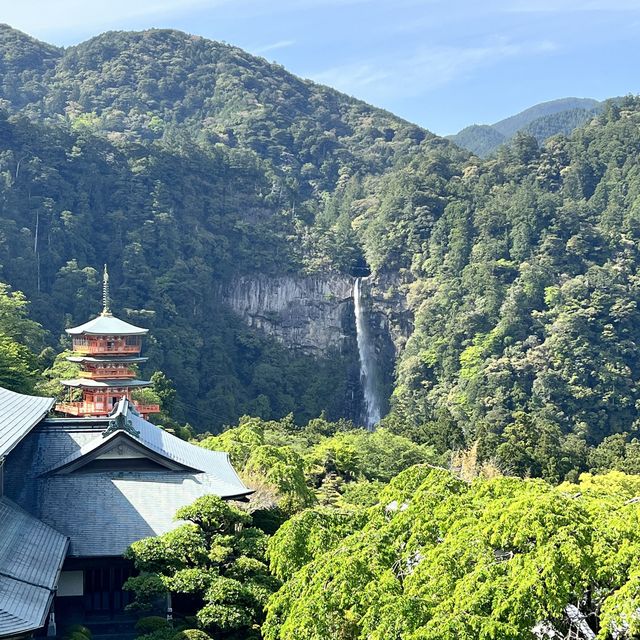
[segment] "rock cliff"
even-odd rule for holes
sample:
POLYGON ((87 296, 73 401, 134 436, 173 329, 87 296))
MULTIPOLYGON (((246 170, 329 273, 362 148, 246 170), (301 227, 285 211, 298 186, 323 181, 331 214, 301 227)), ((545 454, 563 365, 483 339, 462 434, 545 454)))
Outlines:
POLYGON ((244 276, 235 279, 221 290, 222 300, 250 326, 258 329, 280 341, 290 348, 321 357, 326 356, 332 351, 344 352, 353 349, 355 337, 352 291, 354 278, 338 274, 308 276, 244 276))

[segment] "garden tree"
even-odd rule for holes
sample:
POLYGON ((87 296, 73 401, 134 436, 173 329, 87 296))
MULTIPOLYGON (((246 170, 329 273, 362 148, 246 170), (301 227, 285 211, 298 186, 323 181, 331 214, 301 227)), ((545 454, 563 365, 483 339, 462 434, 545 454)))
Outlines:
POLYGON ((320 442, 309 451, 305 457, 311 478, 321 478, 333 472, 346 480, 366 479, 387 482, 403 470, 413 465, 426 463, 435 464, 441 463, 442 459, 438 457, 432 447, 416 444, 405 437, 395 435, 382 428, 372 432, 362 429, 357 429, 336 434, 320 442))
POLYGON ((243 469, 250 483, 252 477, 259 477, 276 491, 279 498, 277 505, 285 514, 291 514, 311 505, 316 501, 314 495, 307 485, 303 460, 291 447, 285 446, 262 445, 254 450, 249 457, 243 469))
POLYGON ((28 317, 28 301, 21 291, 13 291, 6 283, 0 283, 0 386, 22 393, 31 393, 35 385, 38 361, 34 354, 42 348, 44 339, 44 332, 41 326, 28 317))
POLYGON ((578 484, 555 488, 541 481, 500 478, 465 483, 443 470, 416 465, 395 478, 382 493, 379 504, 369 509, 363 529, 350 533, 338 518, 332 531, 330 518, 319 521, 303 512, 285 526, 270 543, 273 567, 283 575, 300 558, 310 560, 299 568, 270 600, 263 632, 267 640, 338 638, 404 640, 501 638, 534 639, 533 627, 545 620, 560 632, 568 631, 567 605, 574 605, 603 640, 622 630, 620 637, 633 638, 638 626, 638 515, 638 478, 615 472, 602 476, 584 475, 578 484), (304 529, 329 541, 326 552, 309 543, 298 533, 304 529), (290 561, 283 551, 287 540, 297 551, 290 561))
POLYGON ((269 541, 267 553, 271 570, 280 580, 285 581, 305 565, 334 547, 347 536, 357 531, 365 521, 364 513, 359 511, 341 511, 324 507, 317 507, 312 509, 307 509, 287 520, 269 541))
POLYGON ((375 501, 381 484, 388 481, 398 473, 416 463, 447 464, 447 456, 438 456, 430 446, 416 444, 404 436, 395 435, 383 429, 372 432, 354 427, 352 423, 344 420, 333 423, 322 417, 311 420, 303 427, 296 425, 291 415, 280 421, 268 421, 244 416, 237 427, 228 429, 218 436, 205 437, 199 444, 210 449, 227 451, 237 469, 247 477, 247 482, 271 488, 275 495, 274 504, 287 516, 316 503, 350 508, 375 501))
POLYGON ((154 538, 149 538, 133 543, 125 555, 133 560, 141 575, 129 579, 125 585, 135 596, 134 606, 138 608, 150 608, 158 597, 167 592, 174 594, 174 607, 181 613, 195 613, 200 626, 218 638, 259 638, 258 628, 263 618, 263 608, 269 596, 277 587, 278 582, 269 572, 265 563, 266 537, 262 531, 251 526, 251 517, 245 512, 213 495, 198 498, 192 505, 179 509, 175 517, 188 522, 170 532, 154 538), (181 603, 194 611, 180 611, 181 603))

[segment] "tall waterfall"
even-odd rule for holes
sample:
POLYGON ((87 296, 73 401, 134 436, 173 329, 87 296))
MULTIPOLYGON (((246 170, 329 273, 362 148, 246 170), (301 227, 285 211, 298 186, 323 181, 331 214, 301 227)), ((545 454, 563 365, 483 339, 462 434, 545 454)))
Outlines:
POLYGON ((379 395, 379 384, 375 348, 371 338, 369 326, 362 303, 361 278, 356 278, 353 291, 356 324, 357 342, 360 364, 360 378, 363 389, 365 414, 364 415, 366 427, 371 430, 381 420, 381 405, 379 395))

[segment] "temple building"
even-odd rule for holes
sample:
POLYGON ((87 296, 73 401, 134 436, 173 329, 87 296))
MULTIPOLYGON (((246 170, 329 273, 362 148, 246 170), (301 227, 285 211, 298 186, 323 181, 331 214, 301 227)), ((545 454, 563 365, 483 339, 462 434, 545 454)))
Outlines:
POLYGON ((145 414, 159 410, 135 403, 130 390, 148 383, 136 380, 129 366, 140 361, 140 336, 147 332, 111 316, 106 305, 102 315, 86 324, 69 330, 84 373, 78 380, 65 380, 65 386, 82 388, 82 401, 60 402, 54 406, 64 417, 49 416, 55 399, 23 395, 0 388, 0 638, 24 638, 37 629, 41 635, 55 635, 56 625, 63 628, 69 621, 88 620, 93 614, 112 615, 125 609, 129 594, 121 588, 124 582, 135 570, 122 554, 133 541, 167 532, 182 524, 174 519, 175 511, 204 495, 215 494, 225 499, 244 500, 253 492, 245 486, 232 467, 227 453, 208 450, 182 440, 145 419, 145 414))

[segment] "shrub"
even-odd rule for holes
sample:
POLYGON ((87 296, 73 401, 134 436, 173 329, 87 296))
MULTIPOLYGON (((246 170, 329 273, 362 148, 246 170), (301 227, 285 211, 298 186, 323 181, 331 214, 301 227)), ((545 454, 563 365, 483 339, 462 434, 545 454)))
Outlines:
POLYGON ((141 634, 149 634, 169 627, 169 626, 165 618, 161 616, 148 616, 139 619, 135 625, 135 630, 141 634))
POLYGON ((212 640, 210 636, 201 630, 197 629, 186 629, 174 635, 172 640, 212 640))

